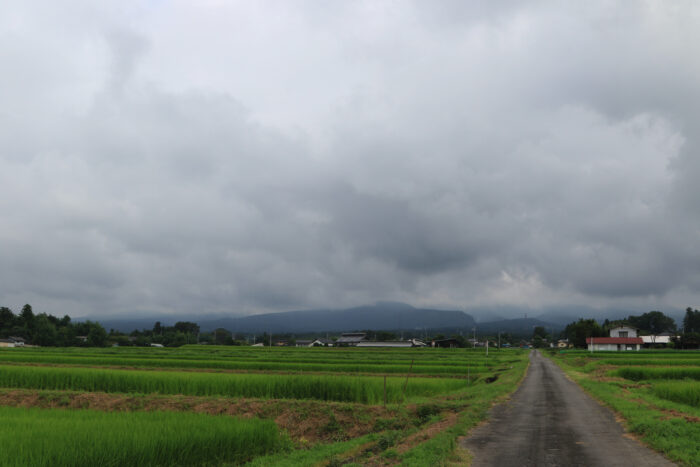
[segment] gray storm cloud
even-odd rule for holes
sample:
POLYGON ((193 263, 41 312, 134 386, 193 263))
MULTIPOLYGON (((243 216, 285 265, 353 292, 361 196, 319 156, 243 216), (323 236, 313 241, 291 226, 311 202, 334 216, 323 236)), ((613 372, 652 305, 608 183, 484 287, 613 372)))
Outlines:
POLYGON ((699 156, 700 8, 692 3, 538 2, 342 2, 116 2, 112 4, 75 1, 60 9, 49 2, 10 2, 0 20, 0 264, 0 304, 17 308, 28 301, 41 311, 97 316, 139 312, 211 313, 354 305, 382 299, 460 308, 483 305, 685 307, 700 299, 700 165, 699 156))

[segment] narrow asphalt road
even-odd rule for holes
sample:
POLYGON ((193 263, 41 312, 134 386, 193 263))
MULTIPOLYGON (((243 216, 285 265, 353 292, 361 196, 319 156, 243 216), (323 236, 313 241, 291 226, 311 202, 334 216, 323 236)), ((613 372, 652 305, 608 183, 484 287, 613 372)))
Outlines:
POLYGON ((527 375, 511 400, 492 409, 489 422, 473 430, 470 435, 461 440, 461 446, 470 450, 473 456, 472 467, 589 466, 671 466, 676 465, 632 439, 623 436, 624 430, 616 421, 612 412, 585 394, 578 385, 567 378, 561 369, 550 360, 533 351, 530 356, 530 365, 527 375))

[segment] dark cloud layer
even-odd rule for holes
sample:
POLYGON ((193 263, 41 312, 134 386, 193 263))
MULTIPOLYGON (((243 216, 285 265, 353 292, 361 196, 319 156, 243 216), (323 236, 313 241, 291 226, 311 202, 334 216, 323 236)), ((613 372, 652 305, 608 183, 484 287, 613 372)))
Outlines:
POLYGON ((573 305, 655 308, 694 306, 700 297, 700 167, 699 148, 700 10, 694 3, 561 2, 312 2, 115 2, 111 4, 76 1, 57 9, 51 2, 10 2, 0 19, 0 269, 0 304, 17 307, 26 302, 53 313, 108 315, 139 312, 242 313, 308 307, 340 307, 383 299, 452 307, 524 305, 531 308, 573 305))

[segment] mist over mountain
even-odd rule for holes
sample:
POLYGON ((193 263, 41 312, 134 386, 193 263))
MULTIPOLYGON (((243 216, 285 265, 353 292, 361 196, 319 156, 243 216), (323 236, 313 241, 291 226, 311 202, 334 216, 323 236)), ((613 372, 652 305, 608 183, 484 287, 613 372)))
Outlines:
POLYGON ((187 316, 106 320, 101 321, 106 328, 113 328, 127 333, 135 329, 151 328, 156 320, 168 326, 176 321, 192 320, 198 323, 202 331, 208 331, 218 328, 224 328, 236 333, 251 333, 266 332, 277 333, 338 332, 369 329, 376 330, 406 330, 471 329, 475 323, 474 319, 467 313, 457 310, 445 310, 417 308, 407 304, 394 302, 379 302, 375 304, 343 309, 327 309, 305 310, 261 314, 242 317, 211 317, 204 319, 187 316))
POLYGON ((547 333, 551 333, 556 334, 564 328, 564 325, 544 321, 534 318, 518 318, 514 319, 507 319, 490 322, 480 323, 476 324, 476 334, 479 336, 486 334, 493 336, 499 333, 507 333, 528 338, 532 336, 535 327, 544 327, 547 333))
MULTIPOLYGON (((505 332, 524 336, 531 334, 534 327, 539 325, 557 333, 568 324, 582 318, 600 321, 622 319, 632 315, 639 315, 649 310, 600 309, 583 306, 556 307, 537 309, 522 307, 481 307, 467 308, 467 311, 426 308, 418 308, 401 302, 378 302, 374 304, 341 309, 328 308, 270 313, 242 316, 233 314, 223 315, 185 315, 181 314, 125 317, 103 319, 99 317, 85 317, 78 320, 98 320, 105 328, 128 332, 138 329, 151 329, 157 320, 168 327, 179 321, 193 321, 200 325, 201 331, 210 331, 217 328, 223 328, 236 333, 291 333, 338 332, 369 329, 375 330, 412 331, 420 330, 470 334, 476 326, 477 334, 505 332)), ((662 310, 678 324, 682 322, 684 310, 680 309, 662 310)))

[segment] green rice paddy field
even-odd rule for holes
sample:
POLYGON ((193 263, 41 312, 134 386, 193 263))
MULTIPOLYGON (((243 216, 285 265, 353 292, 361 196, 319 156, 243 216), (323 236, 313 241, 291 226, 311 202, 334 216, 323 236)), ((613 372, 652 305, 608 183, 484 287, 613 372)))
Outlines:
MULTIPOLYGON (((454 440, 485 417, 490 404, 514 391, 527 368, 527 350, 492 350, 487 357, 482 349, 251 348, 247 347, 187 346, 176 349, 140 348, 16 348, 0 350, 0 465, 142 465, 366 465, 437 465, 463 460, 454 440)), ((670 395, 673 389, 660 385, 658 390, 670 395)), ((682 391, 667 398, 686 397, 682 391)))
POLYGON ((572 351, 554 354, 553 358, 569 375, 591 394, 615 410, 626 421, 627 429, 656 449, 664 453, 670 458, 684 465, 700 466, 700 351, 666 351, 656 350, 635 352, 598 352, 572 351))

